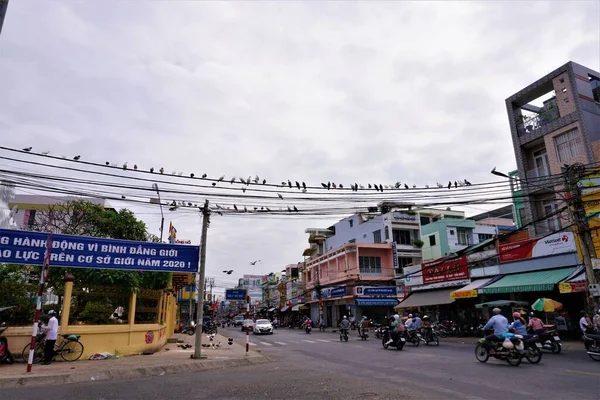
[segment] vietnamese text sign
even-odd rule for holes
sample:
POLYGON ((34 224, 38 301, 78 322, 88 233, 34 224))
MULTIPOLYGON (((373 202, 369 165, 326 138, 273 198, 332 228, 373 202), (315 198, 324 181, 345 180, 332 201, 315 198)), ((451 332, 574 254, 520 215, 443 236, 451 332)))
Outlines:
POLYGON ((245 301, 246 299, 246 290, 242 289, 241 290, 233 289, 226 289, 225 294, 225 298, 226 300, 239 301, 245 301))
POLYGON ((571 232, 561 232, 537 239, 534 239, 500 245, 499 250, 500 262, 508 262, 525 259, 552 255, 577 251, 573 233, 571 232))
POLYGON ((469 277, 468 264, 466 255, 461 256, 461 257, 449 260, 443 259, 422 263, 421 270, 422 268, 423 283, 425 284, 443 282, 457 280, 468 279, 469 277))
POLYGON ((344 286, 338 286, 340 287, 332 288, 330 292, 330 297, 341 297, 346 295, 346 287, 344 286))
MULTIPOLYGON (((195 272, 198 267, 198 246, 189 246, 164 244, 160 243, 131 241, 68 235, 54 234, 50 256, 50 267, 59 267, 158 271, 169 272, 195 272)), ((0 229, 0 263, 8 263, 38 265, 42 266, 48 237, 48 233, 0 229)))
POLYGON ((369 296, 384 296, 395 297, 397 294, 397 290, 396 286, 356 286, 355 291, 356 295, 369 296))

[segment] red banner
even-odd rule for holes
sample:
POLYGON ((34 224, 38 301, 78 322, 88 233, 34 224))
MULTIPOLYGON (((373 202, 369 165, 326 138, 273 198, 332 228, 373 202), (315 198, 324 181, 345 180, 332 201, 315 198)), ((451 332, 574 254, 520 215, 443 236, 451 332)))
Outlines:
POLYGON ((500 245, 498 249, 500 261, 501 263, 551 255, 576 251, 574 237, 572 232, 564 232, 550 235, 540 238, 516 242, 500 245))
POLYGON ((469 275, 467 257, 468 256, 464 255, 461 257, 449 260, 442 259, 429 262, 424 262, 422 265, 423 283, 426 284, 444 282, 448 281, 468 279, 469 275))

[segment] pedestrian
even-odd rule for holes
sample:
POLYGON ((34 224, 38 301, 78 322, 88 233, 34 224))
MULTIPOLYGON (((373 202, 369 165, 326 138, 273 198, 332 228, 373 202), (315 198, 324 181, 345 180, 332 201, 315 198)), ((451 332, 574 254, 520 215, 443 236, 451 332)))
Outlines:
POLYGON ((556 319, 555 320, 558 332, 563 332, 563 333, 568 331, 567 317, 567 313, 563 312, 560 316, 556 317, 556 319))
POLYGON ((54 348, 56 343, 58 332, 59 326, 58 321, 56 317, 56 313, 54 310, 50 310, 47 315, 51 315, 47 326, 47 331, 45 343, 44 356, 44 361, 43 365, 50 365, 52 360, 54 356, 54 348))

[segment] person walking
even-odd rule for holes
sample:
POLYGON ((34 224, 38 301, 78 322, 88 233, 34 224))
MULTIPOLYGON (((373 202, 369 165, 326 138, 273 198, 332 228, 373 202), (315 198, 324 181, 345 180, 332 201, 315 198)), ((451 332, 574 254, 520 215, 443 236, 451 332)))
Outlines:
POLYGON ((47 315, 51 315, 47 326, 47 331, 45 344, 44 355, 44 361, 43 365, 50 365, 55 354, 54 349, 56 342, 58 333, 59 325, 58 320, 56 317, 56 313, 54 310, 50 310, 47 315))

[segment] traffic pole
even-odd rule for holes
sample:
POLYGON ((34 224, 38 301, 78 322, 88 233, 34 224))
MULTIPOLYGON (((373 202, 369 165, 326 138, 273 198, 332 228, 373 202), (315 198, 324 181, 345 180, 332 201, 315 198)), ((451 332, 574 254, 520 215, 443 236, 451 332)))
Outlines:
POLYGON ((200 249, 199 266, 199 274, 197 292, 197 316, 194 352, 192 358, 197 359, 202 358, 201 350, 202 344, 203 311, 204 301, 204 288, 203 283, 205 280, 206 252, 207 233, 208 229, 210 212, 209 207, 209 201, 205 200, 204 206, 202 210, 203 217, 200 249))
POLYGON ((27 366, 26 372, 31 372, 36 346, 36 338, 38 331, 38 325, 40 318, 42 298, 43 293, 49 270, 50 257, 53 240, 53 233, 49 233, 47 241, 45 254, 44 258, 39 282, 39 286, 36 301, 36 308, 34 316, 33 327, 27 366))
MULTIPOLYGON (((246 354, 244 355, 248 356, 249 350, 249 333, 250 329, 248 325, 246 328, 246 354)), ((246 300, 247 300, 246 319, 249 319, 250 317, 250 298, 248 294, 247 293, 246 300)))

